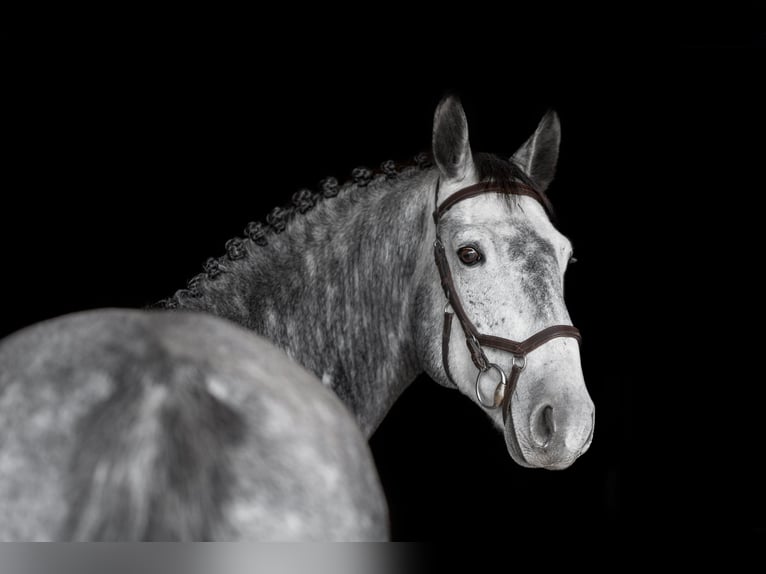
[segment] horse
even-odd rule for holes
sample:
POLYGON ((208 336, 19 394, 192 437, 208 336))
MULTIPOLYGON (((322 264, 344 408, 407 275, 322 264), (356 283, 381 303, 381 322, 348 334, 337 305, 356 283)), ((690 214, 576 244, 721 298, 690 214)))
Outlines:
POLYGON ((387 507, 367 442, 398 397, 421 372, 470 398, 503 434, 511 459, 525 467, 565 469, 587 450, 593 438, 594 406, 586 389, 579 356, 579 331, 572 326, 564 300, 564 275, 572 254, 571 242, 553 226, 547 190, 555 174, 561 131, 557 113, 548 111, 527 141, 509 158, 471 151, 466 115, 457 96, 447 95, 434 113, 431 154, 419 154, 412 163, 383 162, 378 170, 358 167, 344 184, 332 177, 320 181, 319 191, 299 190, 286 207, 279 207, 226 243, 224 256, 211 258, 185 288, 146 310, 107 309, 74 314, 32 325, 0 342, 0 539, 11 540, 373 540, 388 536, 387 507))

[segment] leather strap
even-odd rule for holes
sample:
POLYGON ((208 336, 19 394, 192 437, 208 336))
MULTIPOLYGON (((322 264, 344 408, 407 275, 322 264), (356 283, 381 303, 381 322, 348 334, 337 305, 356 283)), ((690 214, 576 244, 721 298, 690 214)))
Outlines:
POLYGON ((504 425, 506 423, 508 416, 510 416, 511 399, 517 383, 522 371, 523 370, 514 364, 509 375, 507 377, 507 384, 501 405, 501 411, 504 425))
POLYGON ((480 344, 487 347, 503 350, 518 356, 523 356, 533 351, 553 339, 561 337, 566 337, 575 338, 580 344, 582 340, 581 335, 578 329, 572 326, 566 325, 556 325, 544 329, 534 334, 527 339, 520 343, 499 337, 488 335, 479 334, 477 338, 480 344))
MULTIPOLYGON (((547 203, 542 197, 538 191, 528 185, 518 182, 514 183, 511 187, 501 187, 496 184, 488 182, 481 182, 461 189, 451 195, 434 210, 433 217, 436 225, 445 213, 460 201, 490 192, 499 193, 503 193, 511 195, 525 195, 533 198, 539 202, 543 207, 548 208, 547 203)), ((438 193, 438 183, 437 185, 437 195, 438 193)))
MULTIPOLYGON (((434 243, 434 252, 436 264, 440 274, 442 287, 449 304, 452 308, 460 323, 466 336, 466 342, 473 362, 478 369, 484 371, 489 363, 481 348, 478 339, 480 334, 468 317, 457 294, 443 244, 438 237, 434 243)), ((445 318, 449 314, 445 312, 445 318)))

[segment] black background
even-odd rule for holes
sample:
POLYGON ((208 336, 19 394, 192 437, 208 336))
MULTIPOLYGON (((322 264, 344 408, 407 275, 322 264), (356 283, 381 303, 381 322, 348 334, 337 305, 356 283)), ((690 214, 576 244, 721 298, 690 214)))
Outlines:
POLYGON ((501 436, 471 401, 422 377, 401 397, 371 442, 389 500, 395 538, 416 540, 495 535, 523 526, 541 532, 561 526, 642 522, 697 525, 737 514, 747 525, 760 518, 758 500, 738 498, 757 474, 728 450, 738 433, 716 425, 715 408, 727 393, 711 393, 710 379, 726 375, 708 368, 714 350, 687 343, 709 336, 710 320, 700 321, 700 303, 714 282, 699 268, 719 258, 724 200, 743 152, 738 130, 760 113, 746 84, 756 64, 747 48, 705 46, 707 35, 652 50, 618 45, 614 38, 575 51, 566 42, 542 52, 532 43, 494 42, 476 32, 451 50, 428 39, 405 44, 356 28, 354 39, 376 47, 360 57, 348 45, 329 49, 318 36, 293 57, 279 45, 295 45, 297 32, 276 42, 221 32, 194 45, 169 39, 146 45, 144 37, 127 35, 124 42, 108 43, 109 31, 86 41, 73 37, 26 49, 9 90, 15 101, 7 113, 6 177, 2 197, 2 265, 3 307, 0 335, 63 313, 108 306, 141 307, 171 294, 197 272, 207 256, 222 254, 224 242, 304 186, 312 188, 326 175, 345 178, 356 165, 375 167, 385 159, 405 160, 429 147, 433 109, 446 89, 463 96, 474 150, 511 154, 531 133, 549 106, 560 113, 563 137, 558 175, 550 191, 562 231, 573 240, 579 261, 567 275, 567 301, 574 322, 583 332, 582 358, 586 381, 597 408, 595 439, 589 452, 564 473, 522 469, 511 461, 501 436))

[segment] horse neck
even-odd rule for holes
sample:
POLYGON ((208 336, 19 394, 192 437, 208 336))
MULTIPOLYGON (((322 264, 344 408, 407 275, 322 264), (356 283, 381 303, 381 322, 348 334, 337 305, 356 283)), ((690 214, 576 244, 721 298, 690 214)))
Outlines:
POLYGON ((366 436, 371 435, 400 394, 422 369, 413 339, 414 308, 416 285, 429 255, 427 239, 435 172, 410 168, 392 180, 379 176, 365 186, 347 184, 334 199, 325 199, 305 215, 296 215, 281 233, 270 232, 263 247, 248 239, 242 242, 243 252, 237 259, 223 258, 214 262, 215 273, 196 281, 194 297, 187 290, 177 293, 171 306, 205 311, 228 318, 270 339, 292 358, 317 375, 352 410, 366 436))

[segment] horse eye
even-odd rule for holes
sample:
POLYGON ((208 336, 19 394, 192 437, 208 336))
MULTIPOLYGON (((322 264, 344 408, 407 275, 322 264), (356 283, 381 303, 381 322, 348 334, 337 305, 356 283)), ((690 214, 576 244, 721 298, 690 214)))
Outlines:
POLYGON ((478 264, 482 259, 482 254, 476 248, 469 246, 464 246, 459 249, 457 253, 459 258, 464 265, 472 266, 478 264))

